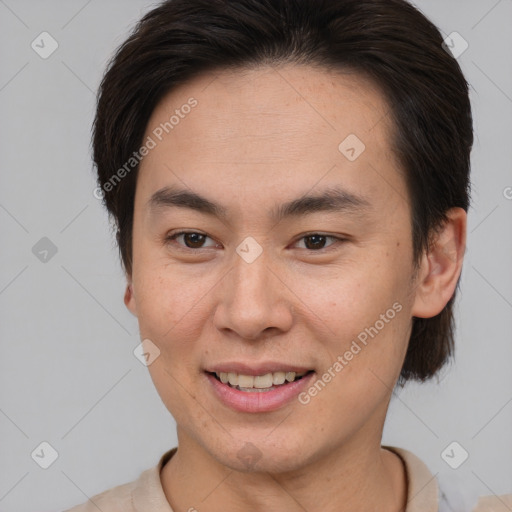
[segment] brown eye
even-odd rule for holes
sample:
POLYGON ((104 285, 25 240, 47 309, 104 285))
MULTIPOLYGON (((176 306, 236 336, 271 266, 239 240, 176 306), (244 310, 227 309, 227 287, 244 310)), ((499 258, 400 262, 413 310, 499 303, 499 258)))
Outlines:
POLYGON ((326 240, 327 237, 326 237, 322 235, 311 235, 303 238, 311 243, 306 242, 305 246, 309 249, 320 249, 324 248, 326 240))
POLYGON ((187 232, 181 231, 166 237, 166 241, 172 241, 176 240, 182 236, 184 244, 180 243, 178 245, 185 248, 194 249, 200 249, 204 247, 204 241, 210 237, 202 233, 196 232, 187 232))
MULTIPOLYGON (((326 243, 327 240, 329 239, 342 242, 344 239, 337 237, 322 234, 318 233, 314 233, 312 234, 306 235, 301 238, 300 241, 305 240, 305 248, 312 251, 318 251, 326 248, 326 243)), ((328 247, 335 244, 331 244, 327 246, 328 247)))
POLYGON ((183 235, 183 240, 184 240, 187 247, 194 248, 200 248, 204 242, 205 237, 206 236, 198 233, 187 233, 183 235))

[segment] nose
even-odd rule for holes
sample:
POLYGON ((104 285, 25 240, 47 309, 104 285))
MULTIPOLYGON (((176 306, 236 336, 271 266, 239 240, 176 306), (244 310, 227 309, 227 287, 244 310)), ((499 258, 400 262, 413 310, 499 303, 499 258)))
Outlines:
POLYGON ((218 330, 235 332, 239 337, 250 340, 257 340, 269 335, 276 335, 287 331, 291 328, 293 321, 293 306, 291 302, 293 294, 287 286, 286 277, 269 259, 264 251, 254 262, 249 263, 236 255, 233 269, 228 274, 217 289, 218 296, 217 307, 215 311, 214 324, 218 330))

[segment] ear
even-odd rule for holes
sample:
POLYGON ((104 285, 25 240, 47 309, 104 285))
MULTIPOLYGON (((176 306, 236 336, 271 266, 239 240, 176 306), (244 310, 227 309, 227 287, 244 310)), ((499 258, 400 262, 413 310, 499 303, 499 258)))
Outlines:
POLYGON ((422 318, 431 318, 440 313, 453 295, 461 272, 466 245, 467 214, 463 208, 451 208, 447 213, 448 220, 437 230, 430 247, 423 256, 417 278, 415 299, 411 315, 422 318))
POLYGON ((133 284, 130 277, 127 277, 127 284, 124 296, 124 302, 129 311, 135 316, 137 317, 137 312, 135 296, 134 295, 133 284))

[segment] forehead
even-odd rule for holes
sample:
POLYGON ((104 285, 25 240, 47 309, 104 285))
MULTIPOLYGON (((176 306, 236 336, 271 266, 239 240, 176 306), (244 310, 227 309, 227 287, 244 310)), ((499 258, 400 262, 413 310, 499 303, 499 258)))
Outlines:
POLYGON ((316 186, 343 186, 353 193, 396 194, 399 188, 405 194, 390 145, 391 128, 388 105, 379 90, 369 81, 354 73, 331 71, 304 66, 288 65, 253 69, 226 70, 205 74, 177 87, 164 97, 154 110, 148 123, 145 136, 153 138, 156 144, 140 165, 138 184, 146 197, 160 188, 176 183, 193 188, 200 193, 214 192, 217 197, 235 195, 240 199, 258 201, 289 190, 291 198, 316 186), (381 188, 386 181, 388 190, 381 188))
MULTIPOLYGON (((276 141, 276 150, 281 137, 299 141, 299 135, 314 142, 332 134, 334 142, 345 134, 355 133, 375 144, 385 142, 382 137, 387 135, 390 125, 388 116, 389 108, 380 90, 369 80, 356 73, 348 71, 336 71, 288 64, 276 67, 224 70, 204 74, 175 88, 162 99, 153 112, 147 127, 147 132, 170 119, 171 115, 185 106, 192 96, 198 101, 186 123, 179 123, 192 127, 196 138, 205 142, 240 140, 240 146, 243 138, 258 138, 276 141), (308 124, 294 124, 301 121, 308 124)), ((171 131, 175 137, 180 137, 180 130, 176 124, 171 131)))

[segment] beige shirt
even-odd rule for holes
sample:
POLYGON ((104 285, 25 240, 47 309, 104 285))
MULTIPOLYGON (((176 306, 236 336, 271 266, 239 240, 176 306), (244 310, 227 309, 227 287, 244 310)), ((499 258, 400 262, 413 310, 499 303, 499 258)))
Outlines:
MULTIPOLYGON (((117 486, 94 496, 84 504, 76 506, 63 512, 117 512, 173 512, 165 496, 160 479, 160 471, 167 461, 173 456, 177 449, 177 446, 162 455, 159 462, 156 466, 142 472, 137 480, 117 486)), ((437 480, 424 463, 411 452, 400 448, 385 446, 390 450, 399 455, 404 463, 408 483, 406 512, 439 512, 443 510, 452 511, 451 506, 442 499, 437 480)), ((480 498, 476 507, 463 512, 510 512, 512 508, 512 494, 503 496, 489 496, 480 498)))

